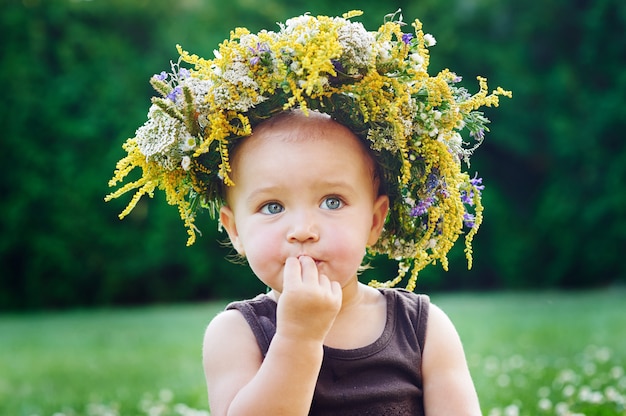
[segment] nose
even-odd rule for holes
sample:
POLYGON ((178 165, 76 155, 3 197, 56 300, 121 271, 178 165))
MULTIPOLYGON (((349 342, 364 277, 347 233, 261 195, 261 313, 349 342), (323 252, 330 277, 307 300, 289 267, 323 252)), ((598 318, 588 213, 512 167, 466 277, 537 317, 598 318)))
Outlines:
POLYGON ((316 242, 319 238, 319 229, 313 214, 306 212, 302 212, 292 216, 292 221, 287 234, 288 241, 292 243, 301 242, 316 242))

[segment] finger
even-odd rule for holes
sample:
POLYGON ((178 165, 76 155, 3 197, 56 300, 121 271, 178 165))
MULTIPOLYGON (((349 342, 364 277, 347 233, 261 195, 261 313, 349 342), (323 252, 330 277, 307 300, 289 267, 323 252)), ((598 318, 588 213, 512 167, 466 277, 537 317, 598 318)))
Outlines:
POLYGON ((298 258, 301 268, 302 279, 303 283, 318 283, 318 270, 314 260, 308 256, 301 256, 298 258))
POLYGON ((294 257, 290 257, 286 259, 283 274, 283 291, 287 290, 297 285, 302 282, 301 273, 302 273, 300 261, 294 257))
POLYGON ((341 296, 342 294, 342 290, 341 286, 339 282, 333 281, 324 274, 320 274, 319 278, 320 286, 327 290, 329 292, 334 296, 338 295, 341 296))
POLYGON ((334 281, 330 281, 331 291, 333 295, 342 298, 343 293, 342 292, 342 288, 339 282, 334 281))

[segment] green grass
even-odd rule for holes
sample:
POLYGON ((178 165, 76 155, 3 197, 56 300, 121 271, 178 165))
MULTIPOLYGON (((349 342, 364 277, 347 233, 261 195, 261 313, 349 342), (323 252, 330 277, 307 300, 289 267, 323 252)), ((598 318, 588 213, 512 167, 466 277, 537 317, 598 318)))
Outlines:
POLYGON ((480 294, 432 297, 451 317, 462 337, 470 366, 485 415, 626 415, 626 309, 624 288, 592 292, 480 294))
MULTIPOLYGON (((179 305, 142 308, 0 315, 0 415, 163 415, 207 415, 206 395, 201 365, 201 340, 206 323, 224 306, 224 302, 199 305, 179 305)), ((485 415, 623 415, 626 398, 626 322, 625 289, 613 289, 604 291, 561 293, 434 294, 430 297, 449 314, 461 334, 485 415)))

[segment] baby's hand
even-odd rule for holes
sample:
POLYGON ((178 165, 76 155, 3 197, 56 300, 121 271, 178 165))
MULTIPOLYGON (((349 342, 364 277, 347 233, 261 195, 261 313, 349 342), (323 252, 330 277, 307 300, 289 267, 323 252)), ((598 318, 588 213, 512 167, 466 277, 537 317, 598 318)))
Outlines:
POLYGON ((285 264, 283 282, 283 290, 278 302, 277 313, 277 333, 295 340, 304 341, 309 340, 323 342, 334 321, 341 307, 342 299, 342 292, 340 284, 329 279, 326 275, 320 274, 313 259, 307 256, 301 256, 297 258, 293 257, 287 259, 285 264))

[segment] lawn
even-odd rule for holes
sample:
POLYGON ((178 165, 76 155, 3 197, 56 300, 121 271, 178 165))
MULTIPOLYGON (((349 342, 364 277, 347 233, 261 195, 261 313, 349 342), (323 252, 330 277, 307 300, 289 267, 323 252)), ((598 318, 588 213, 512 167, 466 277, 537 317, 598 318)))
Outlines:
MULTIPOLYGON (((205 325, 224 305, 224 301, 206 304, 172 305, 127 309, 111 309, 0 315, 0 414, 29 416, 112 415, 208 415, 201 363, 201 341, 205 325)), ((601 291, 569 292, 462 294, 434 294, 430 297, 449 314, 461 334, 485 415, 624 415, 626 398, 626 310, 624 289, 609 289, 601 291)))

